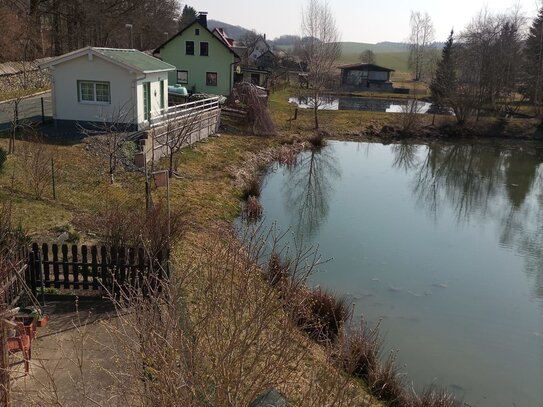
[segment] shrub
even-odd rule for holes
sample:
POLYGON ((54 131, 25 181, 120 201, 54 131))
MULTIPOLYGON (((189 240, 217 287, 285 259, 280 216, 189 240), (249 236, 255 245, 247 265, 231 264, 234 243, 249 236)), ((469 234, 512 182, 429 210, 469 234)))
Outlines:
POLYGON ((277 252, 273 252, 270 257, 267 267, 265 271, 265 277, 269 284, 275 287, 279 286, 280 287, 287 283, 289 276, 289 266, 288 262, 283 262, 277 252))
POLYGON ((300 291, 301 295, 305 295, 303 307, 297 314, 297 322, 306 333, 313 339, 319 342, 332 342, 337 339, 345 322, 350 318, 350 307, 345 298, 343 297, 338 298, 324 290, 320 288, 310 290, 306 290, 300 291))
POLYGON ((326 144, 325 137, 325 133, 322 131, 315 131, 313 135, 309 137, 308 141, 314 148, 318 148, 322 147, 326 144))
POLYGON ((261 192, 261 184, 259 179, 257 175, 253 176, 246 182, 242 192, 242 195, 243 199, 248 200, 248 198, 252 196, 257 198, 260 196, 261 192))
POLYGON ((393 351, 389 355, 385 362, 382 364, 378 363, 369 368, 367 380, 367 384, 370 391, 373 395, 379 399, 388 401, 390 406, 395 407, 404 407, 404 384, 397 367, 396 362, 397 353, 393 351))
POLYGON ((243 206, 242 213, 243 218, 247 220, 256 220, 260 218, 263 212, 263 208, 257 197, 250 195, 246 201, 243 206))
POLYGON ((345 336, 343 345, 339 352, 340 363, 345 371, 357 378, 361 378, 367 382, 369 372, 376 369, 380 362, 379 357, 381 345, 381 341, 379 333, 379 324, 371 330, 363 321, 359 327, 345 336))

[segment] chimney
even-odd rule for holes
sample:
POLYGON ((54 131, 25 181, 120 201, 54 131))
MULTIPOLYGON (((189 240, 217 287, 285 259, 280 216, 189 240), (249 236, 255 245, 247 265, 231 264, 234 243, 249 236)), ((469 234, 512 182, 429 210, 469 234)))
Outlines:
POLYGON ((263 39, 266 40, 266 35, 264 32, 263 37, 263 39))
POLYGON ((197 21, 203 26, 207 28, 207 12, 199 12, 198 15, 197 21))

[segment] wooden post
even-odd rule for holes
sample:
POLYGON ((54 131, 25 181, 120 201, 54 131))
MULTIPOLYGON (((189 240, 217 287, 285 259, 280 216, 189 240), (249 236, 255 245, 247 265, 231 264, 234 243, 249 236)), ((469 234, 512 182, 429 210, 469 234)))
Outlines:
POLYGON ((41 109, 42 121, 42 125, 46 124, 45 123, 45 119, 44 102, 44 98, 42 97, 40 98, 41 102, 41 109))
POLYGON ((77 245, 73 244, 72 247, 72 264, 73 284, 73 288, 77 290, 78 288, 79 290, 79 273, 78 254, 78 250, 77 245))
POLYGON ((92 282, 92 286, 93 290, 98 290, 99 288, 98 273, 98 266, 97 255, 98 251, 96 246, 92 246, 91 249, 91 254, 92 282))
POLYGON ((43 242, 42 247, 42 253, 44 276, 44 281, 41 283, 46 287, 50 287, 50 267, 48 253, 49 249, 47 244, 43 242))
POLYGON ((56 192, 55 175, 54 158, 51 158, 51 169, 52 183, 52 187, 53 199, 56 200, 56 192))
POLYGON ((86 245, 81 246, 82 261, 81 259, 82 264, 82 268, 83 282, 83 289, 88 291, 89 287, 89 281, 88 277, 89 273, 88 252, 88 249, 86 245))
POLYGON ((68 259, 68 246, 64 243, 61 247, 62 255, 63 277, 64 281, 63 282, 63 288, 68 289, 70 288, 69 268, 68 259))
POLYGON ((58 245, 53 243, 52 247, 53 259, 53 269, 54 287, 58 289, 59 287, 60 289, 60 277, 59 262, 59 258, 58 253, 59 255, 58 245))
POLYGON ((9 364, 9 360, 7 348, 7 329, 5 324, 4 324, 2 316, 0 312, 0 379, 0 407, 8 407, 10 404, 9 396, 10 394, 10 385, 9 364))

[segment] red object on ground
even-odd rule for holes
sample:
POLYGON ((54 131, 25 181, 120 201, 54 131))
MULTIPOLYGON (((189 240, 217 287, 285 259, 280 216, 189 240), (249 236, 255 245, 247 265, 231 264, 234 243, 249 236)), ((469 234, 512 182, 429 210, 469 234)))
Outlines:
POLYGON ((23 356, 23 362, 25 366, 25 373, 29 373, 29 362, 31 358, 31 336, 27 334, 27 329, 22 322, 15 322, 16 326, 15 328, 16 332, 15 337, 8 338, 8 351, 13 354, 13 353, 22 352, 23 356))

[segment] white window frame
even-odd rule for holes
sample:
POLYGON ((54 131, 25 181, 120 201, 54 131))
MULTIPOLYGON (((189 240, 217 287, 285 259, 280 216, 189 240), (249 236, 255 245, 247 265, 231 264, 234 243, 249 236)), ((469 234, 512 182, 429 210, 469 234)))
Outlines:
POLYGON ((189 76, 188 70, 177 70, 176 75, 176 83, 179 84, 188 84, 188 80, 189 76), (183 81, 179 81, 179 73, 182 72, 186 73, 186 80, 184 83, 183 81))
POLYGON ((110 82, 106 81, 77 80, 78 100, 80 104, 109 105, 111 104, 111 86, 110 82), (107 85, 108 89, 108 101, 98 101, 97 99, 96 84, 107 85), (83 83, 92 85, 93 93, 93 100, 84 100, 83 98, 82 85, 83 83))

